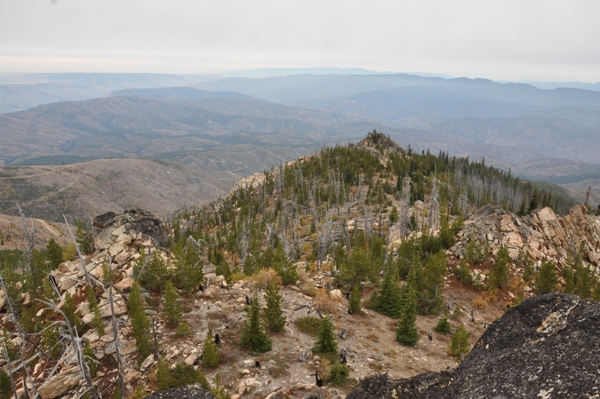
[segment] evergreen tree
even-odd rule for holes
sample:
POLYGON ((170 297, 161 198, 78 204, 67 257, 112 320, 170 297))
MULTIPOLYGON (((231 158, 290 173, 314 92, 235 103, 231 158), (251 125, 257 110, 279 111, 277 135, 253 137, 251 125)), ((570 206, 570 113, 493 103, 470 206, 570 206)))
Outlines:
POLYGON ((183 244, 175 245, 173 251, 175 255, 175 268, 174 283, 186 293, 193 293, 204 280, 203 271, 203 265, 200 256, 196 247, 192 245, 185 245, 185 241, 182 241, 183 244))
POLYGON ((538 295, 550 293, 555 291, 558 281, 557 277, 554 263, 548 260, 544 259, 538 273, 535 283, 535 290, 538 295))
POLYGON ((224 259, 222 259, 216 267, 215 271, 216 275, 220 275, 224 276, 225 280, 229 282, 231 275, 231 269, 229 263, 224 259))
POLYGON ((539 202, 539 191, 536 187, 533 192, 532 197, 529 204, 529 212, 530 212, 538 208, 539 202))
POLYGON ((319 329, 316 342, 312 349, 313 353, 330 354, 337 355, 337 343, 334 335, 333 326, 332 322, 329 316, 325 316, 320 320, 319 329))
POLYGON ((48 243, 46 247, 46 251, 47 255, 48 265, 51 270, 56 269, 63 261, 63 251, 59 244, 52 238, 51 238, 48 243))
POLYGON ((502 245, 498 251, 494 265, 491 270, 490 277, 490 285, 493 287, 501 288, 508 282, 509 274, 509 254, 507 246, 502 245))
POLYGON ((421 283, 418 292, 420 293, 419 297, 420 305, 419 309, 422 314, 429 314, 437 311, 441 308, 443 301, 442 296, 442 292, 444 284, 444 276, 447 271, 447 260, 445 251, 441 250, 427 259, 421 278, 421 283))
POLYGON ((274 256, 273 268, 278 273, 282 280, 282 283, 285 285, 295 284, 299 278, 296 267, 288 258, 281 244, 279 244, 276 249, 274 256))
POLYGON ((18 351, 15 347, 13 343, 7 330, 3 327, 0 345, 0 352, 3 359, 5 356, 4 352, 4 348, 6 348, 7 356, 8 354, 8 359, 4 359, 8 361, 8 362, 16 360, 18 357, 18 351))
POLYGON ((353 314, 357 314, 361 313, 361 308, 360 304, 361 300, 361 294, 360 292, 359 285, 354 285, 351 291, 349 301, 349 311, 353 314))
POLYGON ((517 213, 518 216, 522 216, 526 215, 527 208, 525 207, 527 206, 525 196, 522 201, 518 212, 517 213))
POLYGON ((13 396, 12 393, 12 385, 11 380, 7 373, 2 369, 0 369, 0 399, 9 399, 13 396))
POLYGON ((397 324, 396 337, 397 340, 400 344, 408 346, 414 346, 418 340, 418 332, 416 326, 417 300, 417 295, 413 286, 408 286, 405 297, 403 300, 403 305, 402 314, 397 324))
POLYGON ((253 353, 260 353, 270 351, 272 346, 272 343, 270 339, 264 331, 261 324, 260 315, 260 307, 258 297, 255 295, 252 300, 252 304, 246 307, 246 319, 240 344, 253 353))
POLYGON ((79 317, 76 313, 77 308, 72 297, 68 291, 65 296, 64 304, 62 310, 71 326, 76 330, 79 331, 81 327, 81 322, 79 317))
POLYGON ((42 344, 52 359, 56 359, 60 356, 61 352, 60 339, 60 332, 57 325, 51 323, 53 322, 49 321, 43 326, 42 335, 42 344))
POLYGON ((398 212, 396 207, 394 205, 390 213, 389 220, 390 225, 392 225, 399 221, 399 217, 398 212))
POLYGON ((140 382, 138 382, 138 383, 131 398, 132 399, 143 399, 147 397, 143 384, 140 382))
POLYGON ((449 354, 455 357, 455 358, 459 358, 461 354, 467 354, 470 349, 469 341, 470 333, 467 332, 463 324, 461 324, 452 336, 452 338, 449 350, 449 354))
POLYGON ((202 360, 204 366, 210 368, 215 368, 218 366, 220 359, 219 349, 217 345, 214 340, 213 336, 209 333, 206 338, 203 345, 202 360))
POLYGON ((535 276, 535 271, 533 259, 531 257, 528 252, 527 252, 521 248, 518 255, 517 262, 517 266, 524 268, 523 279, 526 282, 530 282, 535 276))
POLYGON ((87 288, 87 297, 88 307, 92 313, 93 313, 94 317, 91 324, 101 338, 104 334, 104 324, 100 309, 96 301, 95 292, 89 285, 87 288))
POLYGON ((574 293, 580 297, 586 299, 592 297, 592 289, 595 284, 596 277, 595 279, 594 271, 587 267, 583 265, 581 257, 577 256, 575 259, 575 263, 574 267, 575 273, 575 288, 574 293))
POLYGON ((163 259, 160 251, 157 251, 152 254, 151 260, 147 263, 145 268, 138 277, 140 282, 144 288, 157 291, 163 291, 166 283, 169 279, 169 273, 165 262, 163 259))
POLYGON ((470 240, 466 247, 466 259, 470 261, 473 265, 477 265, 483 262, 487 253, 487 246, 483 243, 476 237, 473 235, 470 240))
POLYGON ((150 320, 144 311, 141 293, 141 289, 137 280, 131 287, 128 305, 132 328, 132 334, 136 342, 136 345, 141 357, 144 358, 148 356, 152 352, 150 324, 150 320))
POLYGON ((565 285, 564 290, 565 293, 573 294, 575 291, 575 273, 572 267, 568 265, 565 265, 562 269, 562 274, 565 281, 565 285))
POLYGON ((86 340, 83 348, 82 353, 85 363, 89 369, 90 375, 94 379, 96 376, 98 367, 94 352, 88 340, 86 340))
POLYGON ((440 334, 446 335, 446 334, 450 332, 451 328, 450 324, 447 317, 444 315, 439 318, 437 323, 435 327, 434 326, 434 331, 440 334))
MULTIPOLYGON (((339 278, 341 282, 345 283, 351 286, 358 284, 366 280, 375 281, 378 274, 365 249, 360 243, 356 243, 354 248, 344 263, 338 266, 340 270, 339 278)), ((362 236, 362 230, 357 234, 358 238, 362 236)))
POLYGON ((112 397, 114 399, 121 399, 121 385, 120 383, 116 383, 115 386, 112 397))
POLYGON ((86 230, 82 221, 80 219, 77 223, 77 228, 75 236, 76 237, 76 241, 80 251, 84 254, 88 254, 93 251, 93 247, 91 237, 89 231, 86 230))
POLYGON ((440 219, 440 231, 439 238, 441 242, 444 249, 449 249, 453 246, 455 241, 454 234, 449 225, 446 215, 441 214, 440 219))
POLYGON ((281 309, 282 298, 280 294, 277 285, 273 282, 271 282, 268 287, 265 297, 266 303, 266 307, 263 311, 266 327, 270 332, 283 332, 286 319, 281 309))
POLYGON ((109 264, 108 259, 105 258, 102 263, 102 283, 106 286, 107 286, 115 282, 116 277, 111 265, 109 264))
POLYGON ((252 276, 257 270, 257 263, 256 258, 251 254, 247 254, 249 255, 245 258, 243 268, 244 274, 248 276, 252 276))
POLYGON ((399 318, 402 310, 401 305, 401 290, 396 281, 396 276, 393 269, 391 267, 387 267, 384 280, 382 284, 381 291, 373 295, 376 297, 372 299, 375 311, 393 318, 399 318))
POLYGON ((181 319, 182 315, 182 311, 181 306, 179 302, 179 296, 176 288, 170 280, 166 282, 165 291, 165 298, 164 307, 167 318, 168 323, 170 326, 174 326, 178 324, 181 319))

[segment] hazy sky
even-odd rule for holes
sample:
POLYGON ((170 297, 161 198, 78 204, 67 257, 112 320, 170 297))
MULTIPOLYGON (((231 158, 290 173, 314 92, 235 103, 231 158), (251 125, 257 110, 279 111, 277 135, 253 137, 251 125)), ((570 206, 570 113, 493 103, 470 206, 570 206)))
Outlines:
POLYGON ((236 1, 216 0, 0 0, 0 72, 58 72, 62 71, 208 73, 224 70, 271 67, 322 67, 363 68, 381 71, 443 73, 456 76, 483 77, 500 80, 600 81, 600 1, 594 0, 474 0, 405 1, 249 0, 236 1))

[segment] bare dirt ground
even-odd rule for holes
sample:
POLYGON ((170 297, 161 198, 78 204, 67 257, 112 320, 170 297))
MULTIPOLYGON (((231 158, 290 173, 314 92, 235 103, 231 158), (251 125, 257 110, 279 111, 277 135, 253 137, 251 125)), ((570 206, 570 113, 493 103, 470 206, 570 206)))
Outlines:
MULTIPOLYGON (((357 315, 349 315, 347 311, 347 301, 343 298, 333 302, 333 322, 338 339, 338 348, 346 350, 350 376, 354 381, 343 387, 316 388, 314 372, 320 362, 311 354, 302 359, 302 354, 307 352, 314 345, 315 337, 299 331, 295 321, 298 317, 311 316, 318 317, 314 298, 304 294, 296 287, 286 287, 281 290, 287 322, 284 333, 270 334, 273 341, 272 351, 262 354, 252 355, 238 345, 245 318, 245 297, 257 292, 262 299, 262 292, 255 289, 249 281, 232 284, 226 289, 219 289, 215 299, 203 297, 201 293, 185 300, 184 308, 188 311, 184 316, 193 333, 186 338, 177 338, 174 331, 168 329, 162 324, 158 329, 162 342, 178 342, 164 350, 170 362, 182 361, 190 364, 202 353, 202 344, 209 330, 214 334, 219 333, 222 339, 221 352, 221 363, 216 370, 203 369, 210 382, 217 373, 230 393, 240 395, 244 398, 264 398, 274 391, 293 398, 302 398, 309 392, 326 392, 333 399, 337 394, 346 395, 357 380, 376 372, 387 372, 395 378, 405 378, 429 371, 438 371, 456 367, 458 363, 446 353, 450 344, 451 334, 445 336, 435 333, 431 342, 427 334, 437 323, 439 315, 418 316, 417 323, 420 339, 414 347, 406 347, 396 343, 395 320, 370 310, 357 315), (349 331, 346 339, 339 338, 342 328, 349 331), (260 362, 260 368, 256 368, 255 361, 260 362)), ((502 298, 491 303, 484 309, 474 309, 474 323, 471 316, 472 299, 482 298, 482 293, 465 287, 452 276, 448 276, 443 296, 446 303, 460 306, 463 310, 461 316, 456 319, 449 317, 453 331, 462 323, 471 335, 470 342, 472 346, 485 331, 484 326, 491 323, 505 311, 506 303, 502 298)), ((312 275, 309 280, 318 283, 324 275, 312 275)), ((365 298, 373 291, 366 289, 365 298)))

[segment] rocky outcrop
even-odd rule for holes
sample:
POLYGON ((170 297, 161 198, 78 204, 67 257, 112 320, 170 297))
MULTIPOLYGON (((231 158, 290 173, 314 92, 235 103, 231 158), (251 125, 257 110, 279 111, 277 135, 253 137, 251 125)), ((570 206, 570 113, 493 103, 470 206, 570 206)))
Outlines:
POLYGON ((572 208, 568 215, 558 217, 549 206, 536 210, 527 216, 520 217, 503 210, 499 205, 489 205, 480 209, 465 225, 457 235, 458 242, 451 250, 458 257, 464 256, 467 243, 473 239, 477 239, 488 244, 494 254, 501 245, 506 245, 512 258, 517 258, 520 248, 524 248, 536 261, 546 258, 551 259, 560 264, 564 264, 569 254, 583 248, 584 260, 596 267, 600 266, 600 218, 588 214, 586 208, 582 205, 578 205, 572 208))
POLYGON ((600 303, 583 300, 573 295, 557 293, 533 297, 526 300, 520 305, 511 309, 502 317, 490 326, 460 366, 453 371, 422 374, 410 379, 394 380, 386 375, 373 376, 364 380, 348 395, 346 399, 363 399, 404 398, 419 399, 470 398, 474 399, 509 398, 585 398, 600 397, 600 382, 596 365, 600 352, 600 303))
POLYGON ((147 399, 214 399, 214 396, 210 392, 203 388, 198 386, 186 386, 184 387, 179 387, 175 388, 165 391, 160 392, 156 392, 146 398, 147 399))
POLYGON ((96 217, 93 222, 94 232, 94 244, 96 249, 102 251, 110 248, 110 246, 118 242, 125 243, 122 245, 128 245, 135 241, 140 244, 147 243, 149 239, 153 240, 154 245, 163 246, 166 239, 166 231, 162 222, 153 213, 138 209, 133 209, 117 215, 112 212, 105 213, 96 217))
POLYGON ((62 372, 54 376, 48 381, 39 387, 38 391, 42 399, 51 399, 59 397, 80 384, 83 380, 79 371, 79 366, 73 366, 62 370, 62 372))

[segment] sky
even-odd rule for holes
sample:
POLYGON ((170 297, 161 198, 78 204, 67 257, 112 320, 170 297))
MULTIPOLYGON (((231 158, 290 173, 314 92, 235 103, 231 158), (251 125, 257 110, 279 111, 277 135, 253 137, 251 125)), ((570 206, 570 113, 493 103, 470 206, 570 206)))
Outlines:
POLYGON ((186 74, 210 74, 225 71, 262 68, 296 68, 311 67, 362 68, 377 71, 433 73, 511 81, 600 81, 600 0, 478 0, 474 1, 462 0, 372 0, 366 1, 344 0, 241 0, 0 0, 0 72, 32 73, 37 72, 148 72, 186 74))

